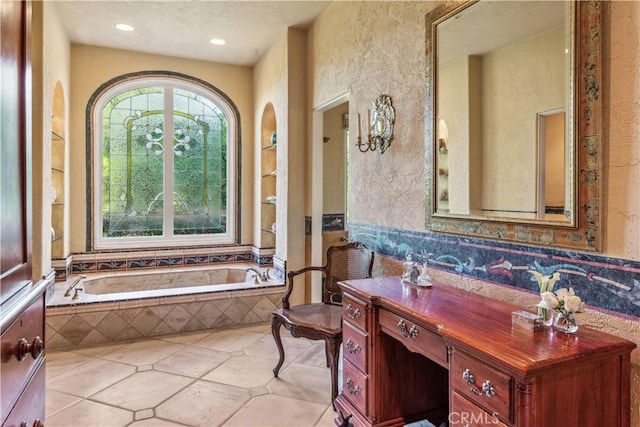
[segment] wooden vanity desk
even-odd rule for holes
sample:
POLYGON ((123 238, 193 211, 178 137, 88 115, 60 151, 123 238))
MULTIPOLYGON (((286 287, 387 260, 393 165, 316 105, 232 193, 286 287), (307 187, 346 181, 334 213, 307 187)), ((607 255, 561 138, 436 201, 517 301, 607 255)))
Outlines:
POLYGON ((598 427, 630 426, 630 353, 636 347, 633 342, 581 326, 576 334, 567 335, 548 328, 535 332, 519 326, 512 326, 511 313, 521 308, 438 283, 429 289, 403 283, 398 276, 340 282, 343 293, 343 390, 335 401, 337 425, 372 426, 393 426, 426 419, 437 426, 446 420, 452 426, 499 426, 544 427, 563 426, 598 427))

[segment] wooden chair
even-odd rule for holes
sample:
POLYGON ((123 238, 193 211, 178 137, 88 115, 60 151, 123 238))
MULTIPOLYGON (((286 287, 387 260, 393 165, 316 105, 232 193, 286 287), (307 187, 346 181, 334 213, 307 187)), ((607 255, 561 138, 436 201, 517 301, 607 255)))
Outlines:
POLYGON ((280 358, 273 371, 276 378, 284 362, 285 355, 280 334, 280 327, 284 326, 290 332, 293 337, 302 337, 313 340, 325 340, 326 362, 331 371, 332 403, 338 395, 338 361, 342 339, 342 293, 337 283, 344 280, 359 279, 371 277, 374 255, 362 243, 350 243, 346 245, 330 247, 327 252, 327 264, 322 267, 307 266, 302 269, 288 272, 288 287, 282 299, 282 308, 278 308, 273 311, 272 333, 278 349, 280 358), (290 306, 289 300, 294 284, 294 277, 309 271, 321 271, 323 275, 323 289, 322 302, 294 306, 290 306))

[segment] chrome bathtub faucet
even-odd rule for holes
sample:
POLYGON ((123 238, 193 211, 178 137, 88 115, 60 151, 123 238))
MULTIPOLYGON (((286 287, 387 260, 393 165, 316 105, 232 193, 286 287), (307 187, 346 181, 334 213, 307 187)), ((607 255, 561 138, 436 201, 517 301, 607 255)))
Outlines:
POLYGON ((253 272, 257 275, 254 276, 254 284, 258 284, 262 282, 263 281, 267 281, 271 279, 269 275, 269 269, 266 269, 266 271, 262 272, 252 267, 250 267, 246 269, 247 274, 249 272, 253 272))
MULTIPOLYGON (((71 292, 82 279, 86 279, 88 277, 85 275, 80 275, 66 290, 64 296, 71 296, 71 292)), ((78 299, 77 292, 74 295, 73 299, 78 299)))

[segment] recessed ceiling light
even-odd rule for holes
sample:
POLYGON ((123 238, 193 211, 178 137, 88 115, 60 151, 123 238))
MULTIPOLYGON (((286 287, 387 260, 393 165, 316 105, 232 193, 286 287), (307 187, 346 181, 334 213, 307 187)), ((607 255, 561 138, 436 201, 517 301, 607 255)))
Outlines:
POLYGON ((135 30, 133 29, 135 28, 130 25, 122 23, 115 24, 115 26, 118 30, 129 32, 135 30))
POLYGON ((225 45, 226 43, 226 41, 222 39, 214 38, 210 40, 210 43, 214 45, 225 45))

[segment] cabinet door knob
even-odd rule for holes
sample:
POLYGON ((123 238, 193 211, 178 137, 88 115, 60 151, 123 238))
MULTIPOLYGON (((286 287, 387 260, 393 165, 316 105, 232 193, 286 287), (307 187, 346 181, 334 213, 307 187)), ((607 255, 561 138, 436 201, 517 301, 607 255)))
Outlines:
POLYGON ((41 337, 36 336, 30 344, 25 338, 20 338, 17 345, 16 352, 16 356, 18 361, 22 361, 28 355, 26 354, 31 354, 33 359, 37 359, 44 349, 44 343, 41 337))

